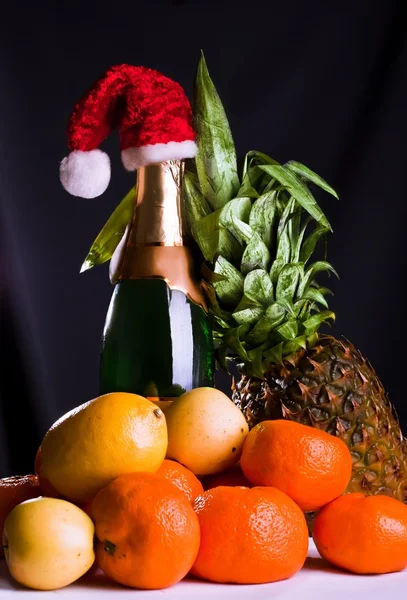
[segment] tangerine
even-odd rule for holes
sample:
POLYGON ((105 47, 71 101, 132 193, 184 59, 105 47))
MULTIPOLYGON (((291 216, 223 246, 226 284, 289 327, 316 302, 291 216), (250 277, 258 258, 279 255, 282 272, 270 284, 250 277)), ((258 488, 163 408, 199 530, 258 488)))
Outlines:
POLYGON ((199 522, 190 502, 185 495, 172 483, 161 476, 151 473, 131 473, 117 478, 97 493, 92 503, 92 517, 95 523, 96 537, 96 559, 98 564, 109 577, 125 585, 141 589, 161 589, 173 585, 182 579, 190 570, 198 553, 200 538, 199 522))
POLYGON ((201 541, 198 555, 190 573, 197 577, 214 582, 248 584, 273 582, 289 578, 302 568, 307 556, 308 546, 308 531, 303 511, 285 494, 273 487, 256 487, 252 488, 220 486, 206 491, 194 501, 193 506, 198 517, 201 531, 201 541))
POLYGON ((187 468, 176 461, 165 459, 159 468, 156 474, 163 477, 172 483, 185 494, 189 501, 191 502, 204 491, 202 484, 196 476, 187 468))
POLYGON ((262 421, 250 431, 244 443, 240 462, 243 472, 253 485, 274 486, 287 494, 305 511, 315 511, 342 494, 349 483, 352 471, 352 459, 348 448, 342 440, 323 431, 291 421, 281 420, 262 421))
POLYGON ((321 556, 336 566, 360 574, 379 574, 400 571, 407 567, 407 506, 398 500, 384 495, 366 496, 360 493, 350 493, 336 499, 323 508, 316 516, 313 531, 313 538, 321 556))

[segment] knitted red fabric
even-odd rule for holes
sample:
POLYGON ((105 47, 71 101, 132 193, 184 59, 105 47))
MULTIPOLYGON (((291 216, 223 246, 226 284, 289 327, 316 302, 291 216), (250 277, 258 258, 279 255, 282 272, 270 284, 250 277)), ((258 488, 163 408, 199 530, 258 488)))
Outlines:
POLYGON ((106 137, 115 129, 119 130, 121 151, 132 147, 140 147, 157 144, 166 144, 170 142, 182 142, 196 139, 192 124, 192 112, 188 98, 179 84, 156 71, 145 67, 122 64, 111 68, 93 85, 76 105, 69 121, 68 130, 68 145, 71 150, 90 151, 97 148, 106 137))

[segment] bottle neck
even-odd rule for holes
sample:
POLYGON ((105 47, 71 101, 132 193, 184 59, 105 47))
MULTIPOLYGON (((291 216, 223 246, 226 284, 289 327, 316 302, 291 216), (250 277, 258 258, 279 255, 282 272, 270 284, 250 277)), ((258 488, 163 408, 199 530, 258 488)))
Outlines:
POLYGON ((183 239, 181 202, 181 190, 183 171, 183 162, 175 160, 141 167, 138 171, 137 193, 132 225, 129 234, 128 242, 132 246, 154 245, 161 246, 183 246, 183 239))
POLYGON ((110 262, 110 278, 113 284, 121 280, 138 279, 164 279, 170 288, 181 290, 193 301, 206 310, 206 301, 200 283, 200 278, 190 249, 183 244, 182 216, 182 203, 181 194, 184 162, 178 161, 170 161, 141 167, 138 171, 137 190, 133 217, 110 262))

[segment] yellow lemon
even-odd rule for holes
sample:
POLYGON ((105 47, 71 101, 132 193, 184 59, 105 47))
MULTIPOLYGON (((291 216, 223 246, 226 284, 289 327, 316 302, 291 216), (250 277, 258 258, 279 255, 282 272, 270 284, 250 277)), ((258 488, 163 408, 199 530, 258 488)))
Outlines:
POLYGON ((242 413, 230 399, 222 392, 213 388, 202 387, 192 390, 177 398, 166 410, 165 414, 168 432, 168 443, 167 458, 174 459, 181 463, 197 475, 205 475, 223 471, 239 461, 243 443, 248 433, 248 425, 242 413))
POLYGON ((143 397, 129 393, 115 392, 100 396, 68 412, 53 425, 46 434, 41 444, 41 464, 39 470, 40 481, 44 478, 66 499, 80 503, 88 501, 103 487, 120 475, 132 472, 144 471, 155 472, 160 466, 165 456, 167 448, 167 429, 164 414, 156 405, 143 397))

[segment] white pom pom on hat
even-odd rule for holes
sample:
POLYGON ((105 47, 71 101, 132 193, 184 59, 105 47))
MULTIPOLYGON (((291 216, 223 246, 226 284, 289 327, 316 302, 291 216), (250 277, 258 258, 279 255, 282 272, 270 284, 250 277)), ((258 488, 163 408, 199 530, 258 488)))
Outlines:
POLYGON ((108 156, 98 148, 105 138, 115 129, 119 131, 122 162, 127 170, 134 170, 144 165, 171 160, 179 160, 195 157, 197 150, 192 122, 192 109, 184 91, 178 83, 151 69, 128 65, 119 65, 108 69, 105 73, 87 92, 76 105, 68 125, 68 147, 72 152, 60 162, 60 180, 64 188, 72 195, 87 198, 93 198, 101 195, 107 189, 110 179, 110 161, 108 156))
POLYGON ((86 198, 94 198, 99 196, 104 193, 109 184, 111 175, 110 160, 107 154, 99 149, 96 149, 86 152, 75 150, 62 160, 60 166, 60 180, 63 186, 71 195, 86 198))

